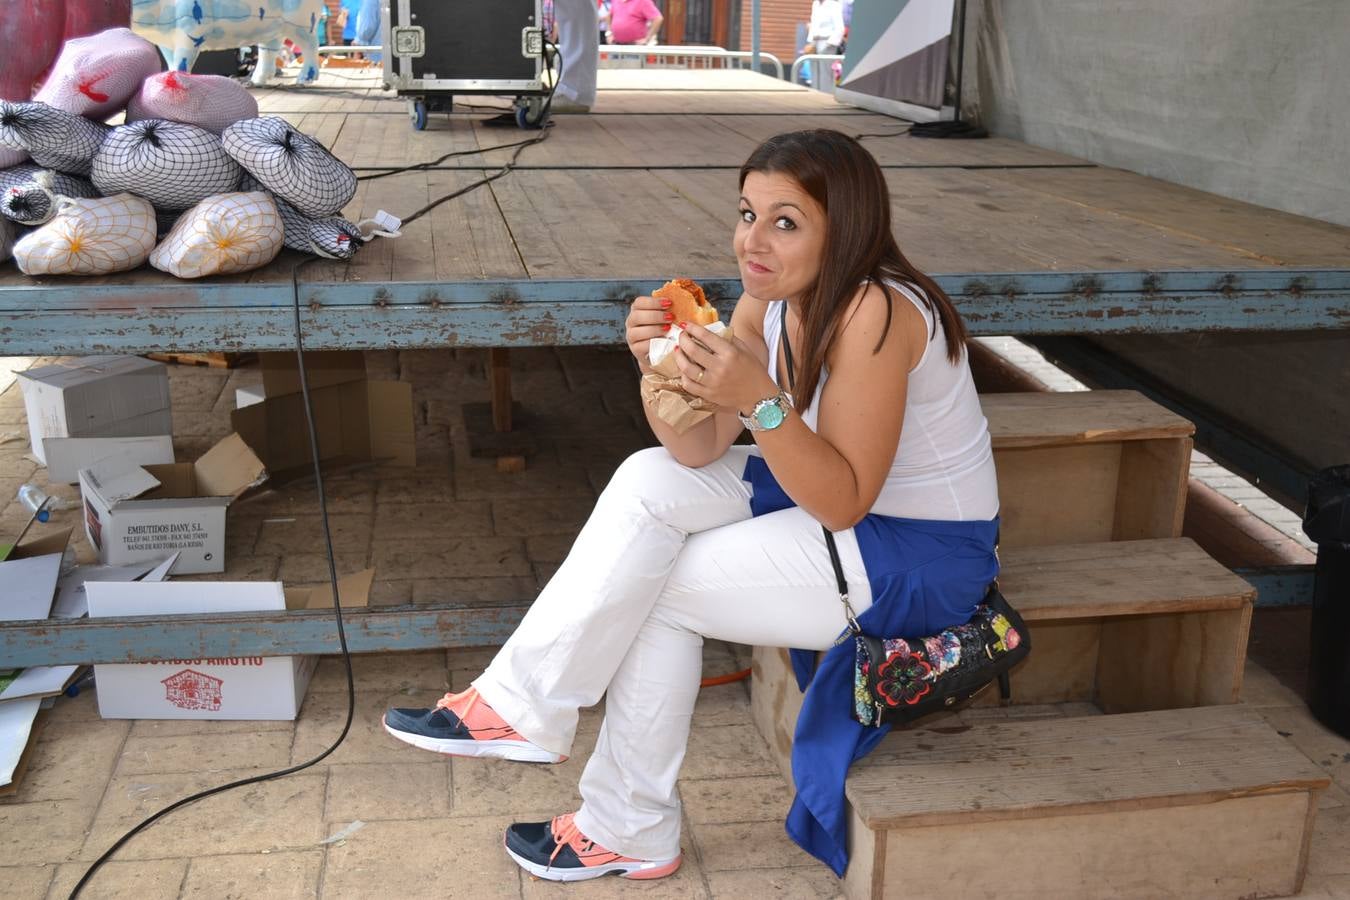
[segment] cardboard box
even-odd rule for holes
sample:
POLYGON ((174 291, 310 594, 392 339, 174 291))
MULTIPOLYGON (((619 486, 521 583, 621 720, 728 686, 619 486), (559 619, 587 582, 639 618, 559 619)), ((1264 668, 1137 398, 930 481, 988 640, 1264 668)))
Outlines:
MULTIPOLYGON (((291 720, 297 716, 319 657, 303 656, 183 659, 144 663, 95 665, 94 670, 100 714, 105 718, 291 720)), ((163 582, 155 584, 121 583, 89 583, 88 588, 90 616, 121 616, 304 609, 320 595, 331 597, 327 588, 286 589, 278 582, 163 582)), ((368 570, 338 581, 343 606, 366 606, 374 571, 368 570)))
MULTIPOLYGON (((311 391, 340 384, 363 381, 367 378, 364 351, 307 351, 304 355, 307 381, 311 391)), ((266 397, 277 397, 301 392, 298 363, 295 353, 291 352, 260 353, 260 363, 263 377, 262 394, 266 397)))
MULTIPOLYGON (((368 381, 364 379, 311 389, 310 393, 322 463, 376 460, 409 467, 415 466, 415 442, 411 383, 392 381, 368 381)), ((312 462, 303 395, 296 393, 275 396, 265 387, 266 400, 232 411, 231 425, 260 459, 275 479, 284 480, 291 474, 308 472, 312 462)))
POLYGON ((33 455, 46 465, 44 439, 70 437, 129 437, 173 434, 167 369, 164 364, 132 356, 96 356, 40 367, 17 373, 23 392, 33 455))
POLYGON ((166 435, 127 437, 45 438, 43 442, 49 482, 73 484, 78 482, 80 470, 114 457, 125 459, 128 463, 139 466, 172 463, 174 459, 172 436, 166 435))
POLYGON ((176 551, 180 553, 175 574, 211 573, 224 571, 226 508, 238 495, 267 477, 263 464, 236 433, 226 437, 194 463, 137 466, 120 457, 106 460, 79 472, 87 535, 102 563, 115 565, 158 559, 176 551))

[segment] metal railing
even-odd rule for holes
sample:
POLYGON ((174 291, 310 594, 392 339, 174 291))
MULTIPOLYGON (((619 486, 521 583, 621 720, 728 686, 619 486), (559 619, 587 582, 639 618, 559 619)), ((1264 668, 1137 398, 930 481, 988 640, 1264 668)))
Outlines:
MULTIPOLYGON (((803 64, 807 62, 843 61, 844 56, 840 54, 827 54, 813 53, 800 55, 793 61, 790 71, 789 80, 796 85, 803 64)), ((828 82, 833 89, 834 83, 832 75, 828 82)))
MULTIPOLYGON (((714 63, 722 62, 724 67, 751 68, 752 51, 734 51, 715 46, 645 45, 623 45, 601 44, 599 50, 601 55, 612 58, 633 57, 639 59, 639 67, 646 67, 646 57, 655 56, 686 60, 684 68, 698 67, 687 63, 703 59, 707 67, 714 67, 714 63)), ((760 58, 774 67, 776 73, 775 77, 781 80, 784 76, 784 68, 781 60, 771 53, 760 51, 760 58)))

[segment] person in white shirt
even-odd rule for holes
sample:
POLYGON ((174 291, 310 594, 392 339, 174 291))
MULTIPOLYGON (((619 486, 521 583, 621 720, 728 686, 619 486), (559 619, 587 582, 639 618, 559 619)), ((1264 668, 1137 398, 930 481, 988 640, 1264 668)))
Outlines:
MULTIPOLYGON (((844 10, 841 0, 813 0, 811 15, 806 45, 802 48, 801 53, 838 54, 845 38, 844 10)), ((818 61, 812 68, 812 86, 823 91, 832 68, 823 61, 818 61)))

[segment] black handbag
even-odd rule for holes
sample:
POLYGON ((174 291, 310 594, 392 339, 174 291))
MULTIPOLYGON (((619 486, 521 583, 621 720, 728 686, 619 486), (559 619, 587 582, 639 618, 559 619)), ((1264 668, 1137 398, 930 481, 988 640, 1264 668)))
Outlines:
POLYGON ((1012 698, 1009 670, 1028 655, 1032 646, 1026 624, 993 583, 969 621, 925 637, 878 638, 862 633, 848 600, 848 591, 833 534, 824 530, 855 649, 854 684, 851 714, 860 724, 873 726, 910 724, 923 716, 965 703, 997 680, 1003 701, 1012 698))

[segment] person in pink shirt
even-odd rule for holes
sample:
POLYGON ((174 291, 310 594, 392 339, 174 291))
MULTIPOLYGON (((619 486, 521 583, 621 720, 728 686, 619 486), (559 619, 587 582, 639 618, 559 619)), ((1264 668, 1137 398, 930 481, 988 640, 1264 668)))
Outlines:
POLYGON ((656 36, 663 22, 663 16, 651 0, 612 0, 610 12, 610 30, 614 44, 650 44, 655 43, 656 36))

